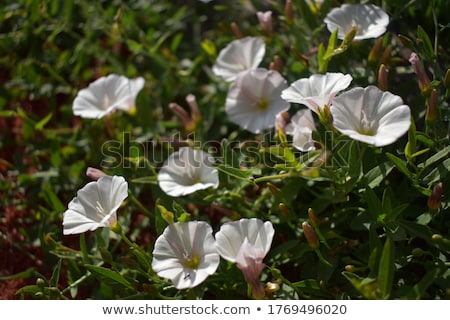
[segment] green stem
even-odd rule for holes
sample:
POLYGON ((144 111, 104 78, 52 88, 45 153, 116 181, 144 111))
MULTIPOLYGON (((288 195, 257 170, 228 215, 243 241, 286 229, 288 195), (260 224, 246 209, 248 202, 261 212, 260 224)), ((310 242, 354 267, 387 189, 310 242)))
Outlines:
POLYGON ((82 254, 82 258, 84 263, 88 263, 88 254, 86 244, 85 233, 81 233, 80 236, 80 249, 82 254))
POLYGON ((294 175, 293 173, 289 172, 290 173, 276 174, 278 175, 265 176, 257 178, 252 181, 255 183, 259 183, 261 182, 274 180, 279 179, 283 179, 291 177, 295 176, 294 175))
POLYGON ((320 250, 318 248, 316 249, 315 250, 315 251, 319 259, 319 261, 320 261, 329 267, 333 267, 333 265, 324 258, 320 250))

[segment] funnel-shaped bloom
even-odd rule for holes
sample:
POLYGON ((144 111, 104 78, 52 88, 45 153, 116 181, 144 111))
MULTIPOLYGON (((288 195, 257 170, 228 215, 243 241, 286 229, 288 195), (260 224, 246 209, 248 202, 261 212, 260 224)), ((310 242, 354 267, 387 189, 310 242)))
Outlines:
POLYGON ((191 221, 182 223, 179 222, 168 225, 162 235, 156 240, 153 253, 152 269, 161 277, 170 279, 177 289, 185 289, 195 287, 204 281, 207 277, 215 272, 220 262, 220 257, 216 250, 214 237, 212 235, 212 229, 208 223, 201 221, 191 221))
POLYGON ((333 126, 342 133, 353 139, 360 141, 379 147, 391 144, 401 137, 409 129, 411 112, 409 107, 405 105, 400 97, 387 91, 382 91, 374 86, 369 86, 365 88, 357 87, 343 93, 334 99, 331 109, 331 113, 333 118, 333 126))
POLYGON ((245 129, 253 133, 258 133, 262 130, 272 128, 274 125, 277 114, 282 111, 289 109, 289 104, 285 100, 281 99, 281 92, 287 88, 287 82, 277 71, 258 68, 258 69, 241 72, 234 83, 230 87, 227 95, 225 108, 230 120, 245 129))
POLYGON ((302 104, 306 106, 316 113, 319 113, 325 106, 330 106, 332 100, 338 92, 345 89, 350 85, 352 78, 349 74, 345 75, 341 73, 328 73, 324 74, 315 74, 307 78, 300 79, 291 84, 289 88, 283 90, 281 97, 285 100, 289 102, 302 104))
POLYGON ((354 27, 358 28, 354 40, 361 40, 371 38, 377 38, 386 32, 389 21, 389 15, 381 8, 371 4, 343 4, 341 7, 332 9, 327 15, 324 20, 329 31, 333 32, 337 27, 338 31, 338 39, 344 39, 346 34, 354 27))
POLYGON ((291 118, 291 122, 285 128, 286 133, 293 136, 292 144, 293 142, 294 147, 301 151, 306 152, 311 150, 315 150, 314 142, 312 138, 312 132, 316 130, 314 120, 310 109, 301 109, 291 118))
POLYGON ((119 176, 102 176, 96 181, 90 182, 77 192, 77 196, 69 203, 68 208, 64 213, 63 222, 63 235, 83 233, 89 230, 94 230, 100 227, 110 227, 114 225, 117 220, 117 210, 128 195, 128 185, 124 178, 119 176))
POLYGON ((187 195, 199 190, 206 189, 210 187, 217 188, 219 184, 218 172, 216 168, 212 167, 212 157, 206 152, 188 147, 182 147, 178 151, 171 154, 165 162, 158 175, 158 182, 161 189, 169 195, 174 197, 187 195))
POLYGON ((252 287, 252 293, 255 298, 262 298, 264 295, 264 289, 259 281, 259 277, 264 267, 263 259, 267 254, 271 246, 274 234, 274 229, 270 221, 264 222, 256 218, 248 219, 245 218, 238 221, 229 222, 222 225, 220 229, 216 234, 216 242, 217 250, 222 258, 226 260, 237 264, 237 266, 243 273, 246 280, 252 287))
POLYGON ((119 109, 126 111, 132 109, 135 105, 135 100, 137 95, 144 85, 144 78, 140 77, 133 79, 129 79, 124 76, 120 76, 115 74, 111 74, 106 77, 102 77, 89 84, 89 86, 79 91, 73 103, 73 113, 84 118, 101 118, 119 109))
POLYGON ((265 44, 263 39, 258 37, 247 37, 238 39, 231 42, 223 49, 220 52, 215 63, 212 68, 213 72, 218 76, 229 82, 234 81, 240 72, 257 68, 263 59, 265 52, 265 44))

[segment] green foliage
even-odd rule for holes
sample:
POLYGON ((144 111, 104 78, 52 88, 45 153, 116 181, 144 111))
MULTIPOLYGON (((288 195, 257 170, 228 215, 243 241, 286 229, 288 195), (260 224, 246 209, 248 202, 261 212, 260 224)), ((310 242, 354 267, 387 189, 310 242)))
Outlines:
MULTIPOLYGON (((403 2, 390 0, 382 2, 392 21, 380 44, 382 49, 375 54, 376 39, 360 41, 340 40, 324 28, 323 19, 335 2, 325 0, 322 6, 310 6, 306 0, 293 0, 293 19, 286 17, 283 3, 257 1, 213 1, 207 4, 197 1, 96 1, 20 0, 2 2, 0 18, 0 229, 1 249, 11 255, 7 265, 0 265, 0 280, 13 285, 21 278, 21 286, 15 288, 15 298, 32 299, 248 299, 247 285, 237 266, 222 261, 217 271, 198 287, 190 290, 177 290, 169 281, 158 277, 151 268, 153 243, 170 221, 206 220, 217 230, 223 222, 253 216, 273 222, 276 233, 260 282, 279 284, 280 290, 266 294, 269 299, 448 299, 450 295, 450 164, 448 87, 444 78, 450 65, 449 2, 444 0, 403 2), (236 22, 243 34, 264 37, 268 50, 261 65, 268 68, 276 55, 283 61, 282 73, 289 83, 315 73, 341 72, 353 75, 352 86, 377 85, 378 68, 383 63, 389 70, 388 90, 402 98, 412 111, 412 124, 409 133, 390 146, 375 148, 333 133, 333 140, 328 139, 329 128, 319 128, 317 134, 325 149, 306 153, 296 151, 288 137, 270 134, 252 135, 239 129, 225 118, 224 106, 228 85, 215 77, 211 68, 220 50, 235 38, 230 25, 236 22), (62 214, 78 189, 88 182, 85 172, 88 166, 101 168, 108 174, 123 175, 129 183, 129 195, 118 215, 123 234, 104 229, 73 236, 62 236, 62 214), (166 158, 180 146, 199 143, 219 159, 220 186, 175 199, 164 194, 157 184, 157 173, 166 158), (103 119, 82 119, 72 114, 72 103, 77 92, 96 79, 110 73, 144 77, 147 83, 137 99, 135 113, 118 112, 103 119), (430 86, 438 91, 438 116, 431 128, 424 125, 429 92, 420 92, 417 79, 408 61, 411 50, 418 54, 431 81, 430 86), (185 108, 188 93, 196 96, 202 119, 191 132, 171 112, 168 105, 174 101, 185 108), (319 220, 315 228, 321 244, 315 251, 309 247, 301 229, 312 207, 319 220), (249 3, 257 10, 273 10, 274 28, 270 34, 262 30, 249 3), (439 209, 433 211, 426 205, 434 186, 443 182, 443 193, 439 209)), ((301 107, 293 104, 290 113, 301 107)))

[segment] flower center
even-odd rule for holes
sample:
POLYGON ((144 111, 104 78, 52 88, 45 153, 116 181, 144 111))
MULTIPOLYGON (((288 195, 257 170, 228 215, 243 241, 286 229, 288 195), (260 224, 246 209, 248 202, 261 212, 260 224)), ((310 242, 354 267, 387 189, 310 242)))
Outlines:
POLYGON ((269 102, 267 98, 264 97, 260 99, 256 106, 256 110, 257 109, 261 111, 265 111, 269 106, 269 102))
POLYGON ((360 121, 360 126, 357 131, 359 133, 363 135, 372 136, 376 135, 377 130, 377 126, 371 121, 369 121, 368 117, 364 112, 360 121))
POLYGON ((103 214, 104 212, 104 210, 102 206, 99 201, 96 201, 96 204, 95 209, 96 209, 98 213, 103 214))
POLYGON ((198 269, 199 263, 200 265, 200 260, 198 256, 196 255, 191 256, 187 255, 185 255, 183 265, 188 268, 193 269, 193 270, 198 269))

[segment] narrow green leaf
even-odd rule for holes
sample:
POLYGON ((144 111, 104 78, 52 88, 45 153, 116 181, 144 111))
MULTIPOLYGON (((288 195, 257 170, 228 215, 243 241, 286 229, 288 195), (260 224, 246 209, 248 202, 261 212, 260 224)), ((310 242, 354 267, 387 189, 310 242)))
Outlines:
POLYGON ((54 114, 50 113, 41 120, 35 124, 35 129, 41 131, 45 126, 51 119, 53 115, 54 114))
POLYGON ((381 294, 381 298, 388 299, 390 295, 393 283, 394 275, 395 271, 394 254, 394 246, 393 242, 389 236, 388 236, 384 245, 380 260, 378 273, 378 277, 379 289, 381 294))
POLYGON ((413 299, 417 300, 426 298, 425 296, 427 288, 434 282, 440 271, 439 269, 433 269, 429 271, 428 271, 426 275, 415 285, 412 288, 409 292, 407 296, 408 299, 413 299))
POLYGON ((131 180, 132 183, 147 184, 157 184, 157 176, 146 176, 144 177, 139 177, 131 180))
POLYGON ((392 170, 395 166, 390 162, 384 162, 375 167, 370 170, 365 174, 365 178, 367 182, 368 187, 372 189, 378 186, 388 175, 392 170))
POLYGON ((403 160, 392 154, 387 152, 386 154, 391 161, 393 162, 396 167, 410 179, 412 178, 412 174, 407 167, 403 160))
POLYGON ((423 51, 427 59, 432 60, 435 58, 435 55, 432 43, 428 35, 423 28, 419 25, 418 24, 417 30, 417 34, 419 38, 418 45, 423 51))
POLYGON ((33 277, 35 274, 35 268, 31 267, 23 271, 12 275, 4 276, 0 276, 0 281, 8 280, 23 279, 33 277))
POLYGON ((443 149, 437 152, 437 153, 430 157, 422 164, 424 169, 434 164, 442 159, 447 158, 450 152, 450 145, 443 149))
POLYGON ((227 165, 222 164, 215 167, 222 172, 229 176, 231 176, 235 178, 249 182, 253 182, 252 181, 249 177, 251 176, 252 170, 244 170, 235 168, 227 165))
POLYGON ((113 282, 118 283, 128 288, 132 288, 131 284, 120 274, 119 273, 103 267, 92 265, 85 265, 86 268, 94 274, 95 274, 106 279, 112 280, 113 282))
POLYGON ((52 275, 50 279, 50 286, 55 287, 59 286, 58 285, 61 270, 62 260, 63 259, 59 259, 59 260, 54 269, 52 275))

